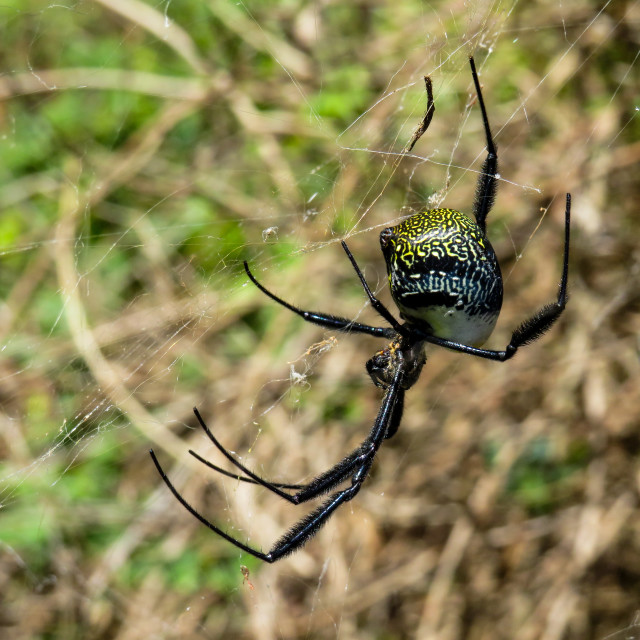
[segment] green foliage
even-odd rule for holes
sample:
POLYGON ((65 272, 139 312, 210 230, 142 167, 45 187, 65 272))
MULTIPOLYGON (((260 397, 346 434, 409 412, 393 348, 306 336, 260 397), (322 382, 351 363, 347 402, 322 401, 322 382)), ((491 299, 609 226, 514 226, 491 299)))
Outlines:
POLYGON ((23 223, 20 216, 20 211, 17 209, 8 209, 3 214, 2 218, 0 218, 0 252, 10 248, 18 244, 18 241, 24 229, 23 223))
POLYGON ((310 105, 320 116, 333 120, 338 120, 345 126, 365 109, 370 99, 370 74, 364 69, 353 66, 345 66, 328 73, 325 78, 325 88, 310 101, 310 105))
POLYGON ((584 445, 569 451, 567 456, 560 457, 554 449, 553 442, 549 437, 542 437, 532 441, 510 470, 507 488, 508 494, 521 503, 523 507, 533 515, 538 515, 551 512, 555 508, 561 506, 566 499, 570 498, 577 476, 584 467, 589 457, 589 450, 584 445))

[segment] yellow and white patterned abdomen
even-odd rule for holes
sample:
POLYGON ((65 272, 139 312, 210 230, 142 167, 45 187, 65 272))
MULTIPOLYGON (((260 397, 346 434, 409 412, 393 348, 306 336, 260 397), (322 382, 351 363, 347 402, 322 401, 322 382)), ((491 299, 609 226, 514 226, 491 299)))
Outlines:
POLYGON ((405 320, 423 328, 434 336, 474 346, 482 344, 493 331, 502 305, 503 290, 500 268, 491 244, 476 224, 464 214, 450 209, 434 209, 414 215, 398 225, 383 230, 379 237, 386 262, 392 296, 405 320))

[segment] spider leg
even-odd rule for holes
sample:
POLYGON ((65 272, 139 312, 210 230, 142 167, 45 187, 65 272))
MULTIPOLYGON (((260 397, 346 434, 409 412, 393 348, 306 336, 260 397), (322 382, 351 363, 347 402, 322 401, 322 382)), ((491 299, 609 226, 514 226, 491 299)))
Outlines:
POLYGON ((213 469, 221 472, 225 475, 233 477, 247 482, 265 487, 280 497, 293 504, 300 504, 296 494, 292 495, 281 490, 286 488, 295 489, 304 491, 309 485, 286 485, 277 483, 273 483, 262 478, 253 472, 244 465, 225 448, 214 435, 207 425, 195 406, 193 410, 200 425, 207 436, 220 452, 235 466, 246 475, 243 477, 227 472, 203 459, 197 454, 190 449, 189 453, 208 466, 213 469))
POLYGON ((498 164, 497 151, 493 139, 479 81, 473 56, 469 58, 470 64, 478 101, 480 105, 486 139, 487 156, 482 166, 478 180, 473 207, 473 211, 478 227, 486 234, 486 218, 494 203, 497 186, 498 164))
POLYGON ((571 195, 566 193, 564 254, 563 267, 557 300, 543 307, 517 327, 513 333, 510 341, 504 351, 498 351, 481 349, 469 346, 456 342, 443 339, 420 332, 420 336, 424 341, 461 352, 492 360, 505 361, 513 357, 519 347, 527 345, 541 337, 555 322, 564 311, 568 297, 567 291, 569 260, 571 195))
MULTIPOLYGON (((344 240, 341 244, 349 259, 373 307, 393 328, 398 333, 402 335, 407 335, 407 332, 386 307, 386 306, 377 299, 370 289, 358 265, 344 240)), ((427 94, 427 108, 420 124, 414 133, 403 154, 407 154, 411 152, 418 141, 427 130, 435 112, 435 107, 433 95, 432 81, 429 76, 424 76, 425 86, 427 94)))
MULTIPOLYGON (((358 463, 361 452, 357 449, 329 470, 306 484, 288 484, 271 482, 259 476, 234 459, 234 464, 248 475, 244 476, 227 471, 208 461, 192 450, 188 450, 191 455, 210 468, 228 477, 244 482, 264 487, 280 497, 294 504, 299 504, 312 499, 329 491, 351 474, 358 463), (285 489, 298 490, 298 493, 291 495, 282 493, 275 489, 285 489)), ((232 460, 227 449, 223 450, 229 454, 228 459, 232 460)))
POLYGON ((267 555, 246 545, 232 537, 221 529, 210 522, 193 507, 183 498, 169 479, 158 461, 154 451, 150 448, 149 452, 158 472, 163 480, 174 496, 186 510, 203 524, 226 540, 242 550, 258 558, 270 562, 274 561, 269 559, 267 555))
MULTIPOLYGON (((314 497, 328 489, 328 479, 332 478, 333 486, 351 474, 352 478, 350 486, 333 494, 321 506, 294 525, 273 547, 268 553, 257 550, 234 538, 212 523, 203 516, 183 498, 171 482, 159 463, 154 452, 150 450, 151 457, 161 477, 176 498, 186 510, 211 530, 243 551, 259 559, 271 563, 291 553, 300 547, 318 531, 340 505, 353 499, 360 489, 367 476, 377 452, 389 428, 390 420, 399 413, 396 408, 398 394, 402 392, 401 384, 404 373, 404 362, 401 361, 395 373, 392 383, 387 390, 370 434, 359 447, 331 470, 317 478, 310 486, 324 478, 325 487, 316 491, 314 497), (337 474, 331 475, 340 465, 346 465, 337 474), (345 475, 345 469, 350 471, 345 475)), ((250 478, 264 482, 237 462, 238 467, 247 472, 250 478)))
POLYGON ((402 335, 407 335, 407 331, 403 327, 395 318, 382 302, 377 299, 369 287, 356 261, 349 249, 345 241, 341 241, 341 244, 359 278, 364 290, 367 295, 374 310, 386 320, 396 332, 402 335))
POLYGON ((350 486, 331 495, 328 500, 294 526, 278 541, 267 555, 274 561, 293 552, 307 542, 325 523, 340 505, 353 499, 358 493, 368 474, 376 454, 387 433, 390 419, 394 416, 397 396, 401 389, 402 378, 404 373, 404 362, 401 362, 396 370, 393 381, 386 392, 380 409, 372 429, 368 437, 358 449, 360 463, 352 477, 350 486))
POLYGON ((427 94, 427 108, 420 124, 413 134, 411 139, 402 154, 409 154, 413 149, 415 145, 427 130, 430 125, 432 119, 435 112, 435 107, 433 95, 433 91, 431 78, 428 76, 424 76, 425 87, 427 94))
MULTIPOLYGON (((195 407, 194 412, 201 426, 210 440, 228 460, 245 474, 245 481, 262 486, 292 504, 300 504, 315 498, 329 491, 352 474, 354 470, 361 461, 362 453, 362 447, 366 446, 366 442, 346 456, 332 468, 316 477, 307 484, 286 486, 268 481, 259 476, 245 466, 225 448, 213 434, 195 407), (284 488, 298 489, 297 493, 292 495, 280 490, 284 488)), ((191 455, 218 471, 223 471, 224 475, 241 479, 242 477, 224 471, 201 458, 194 452, 190 451, 191 455)), ((398 425, 401 417, 402 409, 398 416, 396 408, 399 398, 395 398, 390 419, 390 425, 396 417, 398 425)), ((404 390, 400 389, 399 393, 404 397, 404 390)))
MULTIPOLYGON (((192 450, 189 450, 189 454, 195 458, 200 462, 209 468, 227 477, 229 477, 239 481, 256 485, 260 484, 256 480, 230 472, 212 463, 201 456, 196 452, 192 450)), ((306 485, 294 484, 278 483, 270 482, 269 485, 282 489, 287 489, 296 490, 301 489, 306 485)))
POLYGON ((384 327, 375 327, 328 314, 321 313, 303 310, 288 303, 271 292, 258 281, 249 269, 248 263, 244 260, 244 268, 249 278, 256 287, 271 299, 298 315, 308 322, 330 329, 348 332, 363 333, 376 337, 392 338, 394 333, 391 329, 384 327))
POLYGON ((397 393, 397 397, 389 420, 384 438, 389 439, 393 437, 399 428, 403 413, 404 407, 404 396, 405 390, 401 387, 397 393))

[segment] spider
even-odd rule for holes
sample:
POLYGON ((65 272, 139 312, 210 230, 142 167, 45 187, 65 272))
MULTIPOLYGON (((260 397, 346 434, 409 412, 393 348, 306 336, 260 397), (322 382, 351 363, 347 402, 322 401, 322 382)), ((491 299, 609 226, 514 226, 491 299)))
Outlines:
MULTIPOLYGON (((479 176, 473 210, 475 221, 458 211, 441 208, 418 213, 395 226, 384 229, 379 237, 386 264, 392 297, 400 312, 402 323, 373 294, 346 243, 342 246, 373 308, 390 326, 379 327, 320 312, 302 310, 278 297, 259 282, 244 261, 246 274, 255 286, 272 300, 308 321, 328 329, 383 338, 391 342, 366 362, 366 369, 374 384, 384 391, 382 403, 370 433, 359 446, 334 466, 304 485, 268 482, 247 468, 220 444, 195 408, 195 416, 207 436, 218 449, 244 476, 231 473, 209 462, 193 451, 189 453, 215 471, 242 481, 262 486, 286 501, 298 505, 328 493, 329 497, 315 510, 300 520, 265 553, 233 537, 205 518, 181 496, 164 472, 152 450, 150 454, 162 478, 179 502, 194 516, 213 531, 243 551, 270 564, 299 549, 320 529, 341 505, 353 499, 361 489, 381 445, 397 432, 402 418, 405 394, 416 382, 426 361, 425 344, 433 344, 463 353, 501 362, 511 359, 519 348, 536 340, 547 331, 564 311, 567 300, 571 195, 566 194, 563 268, 556 301, 543 307, 517 327, 504 350, 489 350, 480 347, 493 331, 502 305, 503 287, 499 264, 486 233, 486 219, 495 199, 498 175, 497 155, 474 61, 471 56, 470 67, 484 126, 487 154, 479 176), (350 479, 347 488, 336 488, 350 479)), ((423 123, 411 142, 411 147, 427 127, 434 111, 430 82, 427 77, 428 106, 423 123)))

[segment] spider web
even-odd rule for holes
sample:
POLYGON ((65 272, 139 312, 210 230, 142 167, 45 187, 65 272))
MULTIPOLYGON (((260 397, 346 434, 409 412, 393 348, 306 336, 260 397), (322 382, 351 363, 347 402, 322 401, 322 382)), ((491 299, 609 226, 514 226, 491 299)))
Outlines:
POLYGON ((3 127, 0 196, 4 299, 2 314, 3 400, 0 439, 0 538, 4 546, 1 576, 11 604, 0 615, 20 637, 73 632, 80 637, 355 637, 480 638, 489 627, 495 637, 613 637, 637 607, 637 587, 620 588, 610 607, 593 605, 615 577, 596 563, 618 562, 637 494, 633 482, 612 478, 611 467, 627 468, 597 433, 626 437, 635 408, 633 387, 638 269, 631 204, 638 193, 627 173, 637 159, 638 3, 383 3, 226 2, 104 0, 66 3, 5 3, 0 10, 8 34, 0 90, 3 127), (575 242, 572 308, 566 326, 505 367, 432 350, 421 380, 409 395, 401 431, 382 451, 363 492, 304 549, 277 565, 262 568, 188 518, 157 478, 146 451, 153 446, 175 484, 200 511, 241 539, 266 550, 301 514, 260 489, 213 475, 188 455, 189 447, 220 464, 192 418, 196 405, 215 432, 249 467, 277 482, 302 482, 334 464, 365 437, 381 401, 362 367, 380 343, 368 337, 334 335, 305 324, 263 297, 248 282, 241 263, 246 258, 261 283, 294 304, 379 325, 338 242, 345 237, 373 289, 389 304, 377 236, 381 229, 424 207, 447 206, 470 212, 485 143, 467 56, 476 58, 500 158, 499 195, 488 226, 506 278, 505 308, 490 346, 502 348, 520 320, 557 295, 564 193, 574 193, 575 242), (410 155, 401 153, 425 111, 424 74, 432 78, 437 108, 432 124, 410 155), (44 600, 52 618, 40 621, 27 614, 44 600), (524 603, 518 615, 505 611, 499 600, 524 603), (595 241, 601 274, 587 266, 595 241), (617 224, 604 216, 613 191, 617 224), (517 554, 539 560, 539 574, 517 554))

